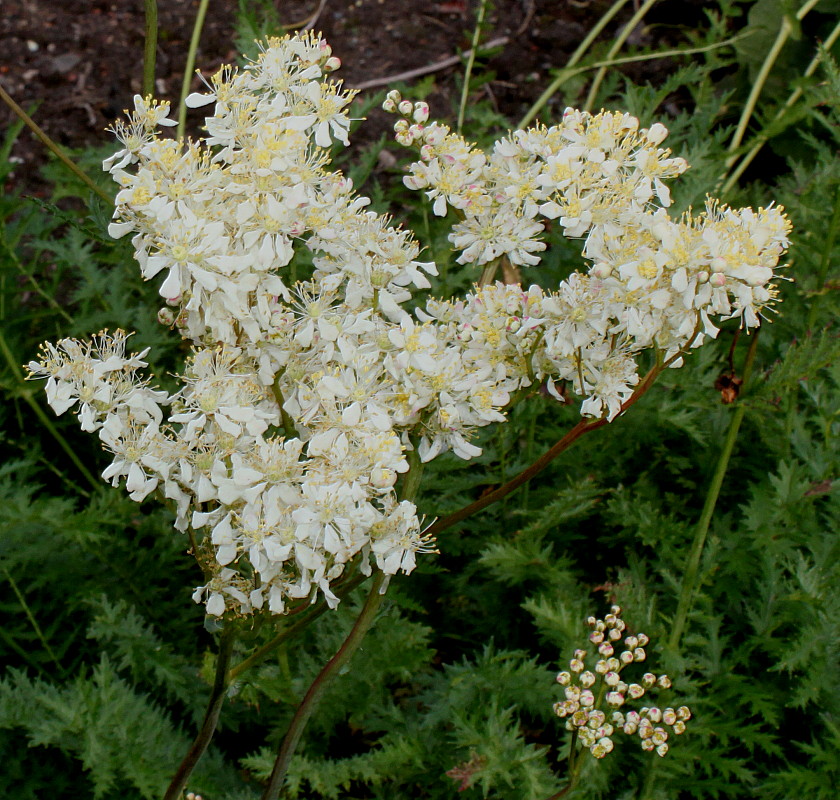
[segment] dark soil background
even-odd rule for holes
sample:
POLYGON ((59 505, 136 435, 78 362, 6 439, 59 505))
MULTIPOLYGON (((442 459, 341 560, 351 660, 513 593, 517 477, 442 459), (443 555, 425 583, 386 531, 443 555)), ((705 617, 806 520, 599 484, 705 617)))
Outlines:
MULTIPOLYGON (((132 95, 141 91, 144 26, 144 0, 2 0, 0 7, 0 83, 60 145, 71 148, 107 143, 111 136, 103 130, 131 104, 132 95)), ((465 0, 274 0, 281 24, 298 28, 311 20, 310 27, 323 32, 344 65, 338 74, 350 86, 369 86, 373 83, 422 67, 431 67, 469 47, 478 2, 465 0)), ((481 89, 498 111, 515 121, 550 82, 552 68, 560 67, 611 4, 611 0, 495 0, 488 15, 482 41, 505 41, 483 65, 495 75, 481 89)), ((198 0, 158 0, 159 34, 156 77, 158 98, 178 101, 198 0)), ((195 65, 207 76, 236 59, 238 0, 211 0, 195 65)), ((631 45, 678 42, 680 27, 698 23, 702 3, 665 0, 630 37, 631 45)), ((16 167, 12 185, 29 194, 43 194, 47 187, 38 176, 38 168, 46 159, 45 147, 24 129, 11 151, 16 167)), ((458 64, 434 71, 433 116, 451 118, 460 96, 456 81, 463 68, 458 64)), ((662 59, 636 66, 633 78, 654 81, 669 69, 662 59)), ((614 36, 634 11, 630 3, 601 36, 614 36)), ((377 137, 386 124, 373 111, 369 134, 363 125, 361 135, 377 137)), ((0 103, 0 134, 14 120, 10 110, 0 103)), ((558 96, 552 101, 556 109, 575 102, 576 98, 558 96)))

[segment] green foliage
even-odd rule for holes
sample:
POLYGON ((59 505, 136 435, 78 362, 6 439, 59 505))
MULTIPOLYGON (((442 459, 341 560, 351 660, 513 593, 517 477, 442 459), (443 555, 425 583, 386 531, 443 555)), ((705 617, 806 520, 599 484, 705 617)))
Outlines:
MULTIPOLYGON (((684 634, 677 648, 669 645, 687 564, 711 477, 734 412, 714 386, 721 373, 741 375, 748 342, 729 326, 613 424, 587 435, 517 493, 439 535, 440 556, 423 556, 411 577, 393 579, 383 611, 358 654, 323 697, 290 768, 288 797, 332 800, 464 797, 545 800, 565 788, 570 737, 550 709, 561 693, 552 675, 585 640, 584 618, 618 601, 630 626, 651 636, 651 670, 667 671, 675 685, 662 703, 689 705, 695 715, 666 758, 654 761, 628 737, 603 761, 586 760, 570 799, 834 798, 840 778, 840 540, 840 366, 838 267, 840 248, 840 165, 838 161, 840 74, 828 54, 815 78, 801 78, 836 4, 826 2, 783 50, 741 151, 769 138, 727 202, 784 203, 795 224, 788 283, 780 288, 779 314, 760 333, 755 366, 737 401, 746 413, 703 549, 684 634), (779 116, 794 87, 803 96, 779 116)), ((190 590, 204 579, 183 555, 190 543, 172 528, 170 514, 95 483, 104 459, 71 419, 40 416, 41 391, 23 382, 21 368, 44 338, 90 334, 105 327, 136 330, 134 349, 152 346, 155 373, 166 376, 179 346, 155 321, 159 298, 137 275, 129 245, 104 236, 109 210, 51 164, 52 198, 36 201, 0 191, 0 382, 7 399, 0 409, 0 441, 12 455, 0 468, 0 751, 5 795, 16 799, 92 797, 159 798, 193 737, 210 692, 219 631, 204 630, 190 590)), ((693 165, 674 193, 676 209, 702 205, 706 192, 727 174, 727 145, 744 100, 790 7, 778 0, 759 0, 743 16, 732 2, 708 11, 709 27, 684 33, 698 47, 746 31, 735 48, 709 50, 691 62, 682 59, 659 86, 639 86, 615 73, 602 85, 599 101, 651 120, 668 117, 669 145, 693 165)), ((279 742, 307 688, 351 628, 366 594, 363 587, 232 681, 213 745, 187 786, 210 800, 255 799, 272 768, 279 742)), ((513 477, 566 434, 577 412, 536 393, 519 401, 509 424, 483 436, 483 455, 469 464, 448 456, 428 466, 419 505, 431 518, 450 514, 513 477)), ((358 186, 414 229, 441 270, 434 294, 458 293, 477 277, 453 260, 443 221, 433 216, 422 193, 406 197, 398 174, 375 168, 390 144, 380 139, 342 165, 358 186)), ((580 245, 550 233, 544 265, 524 278, 552 285, 580 265, 580 245)), ((238 622, 234 666, 301 617, 278 621, 266 615, 238 622)), ((489 143, 507 126, 485 101, 470 105, 465 132, 478 142, 489 143)), ((242 3, 240 38, 279 30, 272 3, 242 3)), ((0 148, 0 184, 7 178, 14 125, 0 148)), ((403 93, 422 98, 435 88, 432 76, 403 93)), ((92 172, 101 152, 78 154, 92 172)), ((585 83, 568 83, 569 100, 585 83)))

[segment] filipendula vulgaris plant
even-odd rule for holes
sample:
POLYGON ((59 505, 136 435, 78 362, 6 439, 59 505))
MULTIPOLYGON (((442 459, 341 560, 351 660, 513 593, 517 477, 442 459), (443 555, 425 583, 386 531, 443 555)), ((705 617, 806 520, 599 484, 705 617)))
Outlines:
MULTIPOLYGON (((503 421, 514 396, 542 386, 555 397, 580 396, 582 421, 555 449, 557 454, 581 434, 615 419, 647 390, 659 373, 718 332, 714 320, 735 318, 751 329, 775 297, 774 273, 788 242, 789 224, 780 207, 733 210, 709 200, 705 212, 671 220, 666 180, 682 173, 688 165, 659 146, 668 132, 659 122, 645 129, 629 114, 567 110, 559 125, 514 131, 485 153, 429 117, 428 107, 390 92, 383 107, 399 115, 395 138, 420 153, 405 179, 407 188, 425 190, 436 215, 457 214, 450 238, 459 262, 484 268, 475 290, 460 298, 431 300, 413 316, 404 306, 438 274, 411 233, 371 210, 346 177, 330 168, 330 148, 347 142, 352 93, 328 77, 340 64, 320 35, 308 33, 266 41, 257 60, 238 70, 225 66, 210 80, 208 93, 189 95, 188 107, 214 106, 202 140, 161 138, 157 128, 171 126, 168 103, 136 96, 132 114, 112 128, 122 147, 103 163, 119 186, 111 236, 132 235, 135 257, 146 280, 162 276, 160 320, 192 345, 174 394, 159 390, 144 373, 146 351, 130 355, 125 331, 101 332, 88 342, 69 339, 44 344, 39 358, 28 365, 32 377, 46 378, 47 400, 58 415, 73 408, 84 430, 96 433, 113 459, 102 476, 140 502, 153 495, 169 503, 205 578, 192 598, 228 624, 259 611, 281 616, 321 598, 335 608, 347 585, 348 565, 374 581, 368 602, 342 650, 322 672, 295 717, 264 797, 275 797, 318 688, 359 645, 390 575, 413 570, 418 553, 434 552, 433 534, 478 509, 476 504, 425 528, 414 502, 423 464, 448 450, 466 460, 482 452, 472 440, 478 428, 503 421), (493 282, 500 261, 524 268, 538 268, 545 220, 555 219, 568 237, 583 238, 587 266, 552 290, 493 282), (289 276, 301 251, 313 264, 311 278, 293 281, 289 276), (654 368, 640 376, 638 362, 649 350, 654 368)), ((185 761, 166 797, 178 797, 192 768, 185 761)))

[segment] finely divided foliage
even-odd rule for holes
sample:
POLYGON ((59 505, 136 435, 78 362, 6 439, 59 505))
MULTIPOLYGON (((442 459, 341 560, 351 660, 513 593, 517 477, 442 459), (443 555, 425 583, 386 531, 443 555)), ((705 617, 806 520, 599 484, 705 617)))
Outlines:
POLYGON ((407 472, 449 450, 466 460, 482 453, 472 440, 477 429, 504 419, 516 392, 542 384, 559 399, 569 391, 582 398, 582 415, 613 420, 639 384, 639 354, 652 350, 658 364, 679 367, 686 352, 718 334, 715 320, 735 318, 752 329, 774 296, 775 268, 788 243, 789 223, 779 207, 733 210, 709 200, 704 212, 671 220, 666 179, 678 176, 688 165, 659 147, 668 132, 660 123, 645 129, 628 114, 567 110, 560 125, 513 132, 486 154, 428 117, 428 108, 390 93, 384 107, 398 113, 397 141, 420 149, 404 183, 427 192, 435 214, 457 213, 450 240, 463 264, 494 265, 501 259, 530 269, 539 265, 546 220, 558 220, 566 236, 583 238, 587 271, 574 273, 555 290, 493 283, 490 276, 462 299, 431 300, 413 316, 405 306, 438 270, 423 260, 414 237, 370 210, 345 176, 329 168, 332 143, 347 144, 349 91, 327 77, 339 64, 322 37, 306 34, 268 40, 258 59, 240 71, 224 68, 213 77, 208 93, 189 96, 188 106, 213 105, 204 140, 182 141, 158 137, 157 127, 170 125, 168 104, 137 97, 130 119, 113 127, 123 147, 104 163, 120 187, 111 235, 130 235, 144 279, 163 275, 161 318, 193 347, 173 395, 155 388, 143 373, 147 352, 127 354, 125 332, 100 333, 89 343, 64 338, 28 365, 32 376, 47 378, 47 399, 59 415, 73 407, 84 430, 95 432, 114 459, 102 475, 139 502, 155 492, 175 506, 177 530, 188 532, 206 580, 193 594, 210 615, 287 611, 289 601, 322 594, 333 607, 339 600, 332 587, 357 556, 362 572, 411 572, 418 553, 433 549, 407 486, 407 472), (290 280, 292 260, 306 251, 315 269, 307 280, 290 280))

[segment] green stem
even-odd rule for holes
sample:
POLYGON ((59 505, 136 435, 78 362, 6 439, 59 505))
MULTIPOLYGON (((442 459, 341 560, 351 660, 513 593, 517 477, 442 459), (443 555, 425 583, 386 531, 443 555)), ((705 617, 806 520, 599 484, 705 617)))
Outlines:
POLYGON ((518 127, 522 128, 532 120, 554 92, 569 79, 575 76, 595 69, 606 68, 666 58, 670 58, 707 52, 729 46, 746 37, 747 34, 739 34, 728 39, 708 45, 688 48, 677 48, 669 50, 610 59, 596 62, 572 69, 568 67, 563 69, 549 88, 554 88, 550 94, 546 89, 545 96, 545 101, 541 103, 542 95, 524 118, 519 122, 518 127))
POLYGON ((215 732, 228 685, 227 672, 236 635, 235 627, 229 621, 222 630, 216 666, 214 681, 204 719, 198 733, 187 754, 184 758, 164 795, 164 800, 180 800, 184 788, 195 767, 209 745, 215 732))
POLYGON ((374 577, 367 600, 353 627, 337 652, 327 663, 312 683, 294 716, 282 744, 268 783, 261 800, 277 800, 288 770, 290 763, 305 727, 328 686, 347 664, 355 653, 371 626, 384 597, 383 588, 386 576, 381 572, 377 572, 374 577))
POLYGON ((533 119, 571 75, 568 71, 577 64, 597 37, 629 0, 617 0, 613 4, 590 31, 569 59, 565 67, 559 73, 555 79, 540 96, 518 124, 517 129, 524 129, 533 119))
MULTIPOLYGON (((326 601, 322 601, 289 627, 282 631, 272 639, 234 667, 229 670, 227 679, 229 684, 236 680, 240 675, 263 660, 286 641, 294 636, 327 611, 329 607, 326 601)), ((359 574, 346 583, 337 594, 341 599, 366 580, 370 576, 359 574)))
MULTIPOLYGON (((703 549, 713 515, 746 410, 746 406, 741 402, 735 409, 727 433, 707 494, 688 557, 680 594, 669 641, 669 647, 674 650, 678 648, 692 603, 703 549)), ((743 381, 745 385, 752 370, 758 339, 758 332, 756 331, 750 344, 743 371, 743 381)))
POLYGON ((478 288, 483 288, 493 283, 501 258, 496 258, 485 265, 477 285, 478 288))
POLYGON ((209 3, 209 0, 201 0, 194 25, 186 61, 179 107, 177 134, 179 140, 183 138, 185 133, 187 108, 185 102, 191 86, 197 51, 209 3))
POLYGON ((8 570, 4 566, 3 571, 9 583, 37 636, 47 653, 60 672, 64 672, 63 668, 49 644, 17 584, 8 570))
POLYGON ((143 74, 143 96, 147 97, 155 93, 155 75, 158 26, 158 17, 157 0, 145 0, 145 32, 143 74))
POLYGON ((45 133, 34 121, 12 98, 0 84, 0 97, 19 119, 30 128, 35 135, 59 160, 65 166, 92 191, 109 204, 113 206, 113 198, 91 180, 63 151, 54 140, 45 133))
MULTIPOLYGON (((824 289, 832 254, 840 223, 840 185, 835 192, 834 208, 825 240, 817 276, 817 292, 821 293, 824 289)), ((808 330, 812 328, 816 320, 818 305, 818 299, 816 295, 812 300, 807 319, 808 330)))
MULTIPOLYGON (((780 29, 773 44, 768 52, 756 77, 728 149, 731 154, 726 163, 727 170, 734 164, 738 157, 734 152, 739 148, 762 91, 769 75, 784 45, 794 30, 794 26, 789 16, 785 14, 782 18, 780 29)), ((795 19, 800 22, 808 12, 817 4, 820 0, 807 0, 796 13, 795 19)))
MULTIPOLYGON (((639 23, 657 0, 646 0, 639 8, 630 20, 624 27, 616 38, 607 55, 607 60, 613 59, 619 51, 639 23)), ((591 110, 597 96, 598 91, 606 73, 607 66, 603 66, 598 71, 594 78, 583 107, 586 110, 591 110)))
POLYGON ((463 84, 459 107, 456 130, 459 134, 462 129, 465 115, 465 111, 468 100, 471 74, 474 65, 475 57, 480 37, 488 0, 481 0, 472 39, 471 47, 464 73, 463 84))
MULTIPOLYGON (((40 406, 34 399, 29 389, 20 388, 19 394, 35 413, 41 423, 51 435, 93 487, 98 490, 101 484, 85 466, 76 453, 66 440, 60 433, 40 406)), ((3 354, 9 367, 18 383, 23 384, 24 378, 4 337, 0 332, 0 350, 3 354)))
MULTIPOLYGON (((585 434, 609 424, 606 418, 594 419, 582 419, 563 437, 533 463, 508 482, 448 516, 438 520, 426 530, 426 535, 433 536, 443 531, 504 498, 534 477, 551 463, 556 458, 585 434)), ((633 394, 621 406, 621 414, 637 402, 648 390, 661 372, 682 354, 678 352, 676 356, 650 370, 636 388, 633 394)))
MULTIPOLYGON (((73 319, 57 301, 48 293, 43 289, 34 276, 26 270, 15 252, 6 241, 5 232, 0 229, 0 246, 5 252, 10 261, 15 267, 22 277, 28 281, 36 293, 57 313, 67 322, 73 324, 73 319)), ((0 318, 6 317, 4 313, 0 318)))
MULTIPOLYGON (((721 189, 721 194, 728 194, 746 169, 752 162, 765 144, 770 138, 766 135, 762 134, 750 150, 741 161, 736 169, 731 173, 721 189)), ((773 122, 780 120, 784 115, 799 99, 803 93, 803 89, 800 84, 790 95, 783 106, 774 117, 773 122)), ((840 21, 823 43, 822 51, 826 52, 830 50, 840 37, 840 21)), ((811 61, 803 74, 804 79, 810 78, 815 72, 822 59, 822 52, 819 52, 811 61)), ((730 159, 730 163, 734 163, 734 159, 730 159)))

